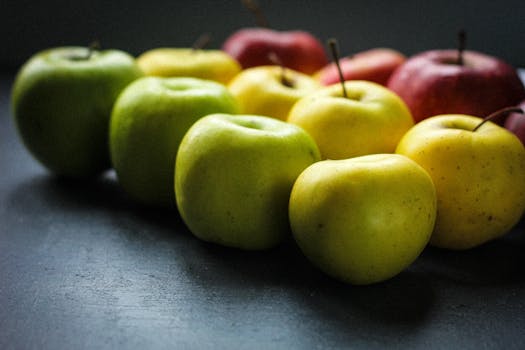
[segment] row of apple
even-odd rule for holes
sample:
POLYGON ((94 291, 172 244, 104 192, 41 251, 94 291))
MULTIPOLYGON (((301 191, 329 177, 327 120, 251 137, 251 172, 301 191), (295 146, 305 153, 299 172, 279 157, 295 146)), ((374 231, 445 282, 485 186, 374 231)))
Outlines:
MULTIPOLYGON (((209 80, 218 58, 208 62, 208 57, 224 57, 221 52, 210 50, 172 49, 153 50, 136 59, 118 50, 99 51, 76 47, 51 49, 35 55, 22 67, 15 81, 12 98, 14 116, 23 141, 34 156, 55 173, 78 177, 92 176, 112 166, 123 189, 137 200, 152 205, 175 205, 192 233, 204 240, 244 249, 264 249, 278 244, 291 230, 299 245, 312 262, 334 277, 356 284, 372 283, 394 276, 414 261, 428 242, 444 248, 466 249, 503 235, 519 220, 525 208, 525 150, 515 135, 489 122, 473 132, 480 119, 466 116, 434 117, 416 124, 406 103, 392 89, 367 81, 351 81, 322 88, 315 78, 290 68, 267 66, 240 69, 224 84, 192 77, 155 77, 148 67, 165 68, 198 63, 194 74, 185 69, 182 76, 204 74, 209 80)), ((489 64, 465 54, 462 71, 489 64)), ((459 68, 447 59, 444 66, 459 68)), ((482 79, 497 75, 498 69, 482 79)))
MULTIPOLYGON (((266 115, 285 120, 292 105, 301 97, 323 86, 335 84, 343 80, 366 80, 385 86, 401 97, 410 110, 414 121, 418 122, 430 116, 449 113, 459 113, 478 116, 486 116, 499 109, 520 103, 525 107, 525 89, 516 69, 502 59, 482 53, 464 49, 466 39, 463 35, 457 50, 431 50, 409 57, 391 48, 375 48, 338 59, 340 72, 335 62, 328 63, 328 56, 321 42, 313 35, 304 31, 280 31, 264 28, 245 28, 236 32, 226 39, 221 50, 210 50, 163 48, 147 51, 138 57, 138 64, 147 75, 164 76, 190 76, 214 80, 229 85, 230 90, 239 100, 241 113, 266 115), (288 68, 280 73, 278 69, 248 69, 255 67, 276 65, 288 68)), ((525 142, 525 120, 516 115, 501 121, 525 142)))

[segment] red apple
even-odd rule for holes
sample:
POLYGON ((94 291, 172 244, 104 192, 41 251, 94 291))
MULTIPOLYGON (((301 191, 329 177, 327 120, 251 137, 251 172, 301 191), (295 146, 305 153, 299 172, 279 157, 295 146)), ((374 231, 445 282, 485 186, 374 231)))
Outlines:
POLYGON ((270 57, 273 52, 283 66, 308 74, 312 74, 317 71, 328 63, 327 55, 321 42, 311 34, 305 31, 298 30, 286 31, 279 31, 271 29, 259 27, 241 29, 232 34, 223 44, 222 49, 229 54, 239 62, 243 68, 265 65, 273 65, 274 63, 270 57))
MULTIPOLYGON (((511 113, 506 119, 504 125, 505 128, 516 134, 521 141, 525 145, 525 115, 520 113, 511 113)), ((517 106, 525 111, 525 99, 517 106)))
POLYGON ((515 68, 499 58, 473 51, 463 51, 461 56, 457 50, 431 50, 410 57, 406 62, 396 69, 390 78, 387 87, 399 95, 403 99, 410 109, 416 122, 431 116, 441 114, 465 114, 483 117, 502 108, 515 105, 525 98, 525 88, 515 68))
MULTIPOLYGON (((382 85, 386 85, 392 72, 406 60, 406 56, 395 50, 387 48, 376 48, 354 54, 356 55, 343 58, 339 61, 341 68, 344 80, 365 80, 374 82, 382 85)), ((331 85, 340 82, 339 74, 335 63, 331 63, 326 66, 316 73, 316 77, 322 85, 331 85)))

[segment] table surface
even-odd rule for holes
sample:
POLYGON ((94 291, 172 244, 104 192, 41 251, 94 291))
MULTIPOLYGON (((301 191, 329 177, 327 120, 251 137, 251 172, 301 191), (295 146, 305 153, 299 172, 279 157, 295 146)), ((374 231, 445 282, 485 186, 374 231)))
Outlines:
POLYGON ((408 269, 389 281, 365 287, 349 286, 331 279, 310 265, 291 240, 267 252, 242 252, 201 242, 192 236, 174 211, 154 211, 132 203, 120 189, 111 173, 92 182, 70 182, 54 178, 28 154, 17 136, 9 110, 9 94, 13 76, 5 73, 1 78, 0 133, 0 349, 127 349, 200 348, 236 349, 385 348, 479 349, 488 348, 522 349, 525 345, 525 219, 504 238, 465 252, 453 252, 428 247, 408 269))

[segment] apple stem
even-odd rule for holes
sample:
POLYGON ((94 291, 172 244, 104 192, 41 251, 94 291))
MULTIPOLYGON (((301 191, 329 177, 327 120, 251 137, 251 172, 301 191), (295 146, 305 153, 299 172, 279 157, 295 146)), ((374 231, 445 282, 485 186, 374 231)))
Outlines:
POLYGON ((462 28, 458 33, 458 53, 457 64, 461 66, 464 65, 464 61, 463 56, 466 46, 466 31, 462 28))
POLYGON ((342 88, 343 95, 345 98, 349 98, 348 97, 346 89, 344 82, 345 82, 344 78, 340 64, 339 53, 337 42, 336 38, 332 38, 328 40, 328 44, 330 48, 332 56, 338 72, 340 81, 342 88))
POLYGON ((191 48, 192 48, 192 52, 203 49, 211 40, 211 35, 208 33, 202 33, 193 44, 191 48))
POLYGON ((256 24, 260 27, 264 27, 268 28, 269 26, 267 19, 264 14, 259 4, 254 0, 241 0, 241 1, 245 8, 246 8, 255 16, 256 24))
POLYGON ((489 121, 498 117, 505 116, 509 114, 514 113, 524 114, 524 112, 521 108, 517 107, 507 107, 502 109, 501 109, 485 117, 472 131, 473 132, 477 131, 480 127, 488 121, 489 121))
POLYGON ((85 55, 75 54, 68 55, 68 59, 72 60, 73 61, 82 61, 89 60, 92 56, 94 52, 100 49, 100 45, 98 41, 94 40, 87 48, 87 50, 85 55))
POLYGON ((88 51, 85 59, 87 60, 90 59, 94 52, 100 49, 100 43, 96 40, 95 39, 88 47, 88 51))
POLYGON ((281 69, 280 80, 283 85, 291 88, 294 87, 293 81, 292 80, 287 78, 286 75, 286 68, 278 56, 275 52, 270 52, 268 55, 269 60, 275 65, 279 65, 281 69))

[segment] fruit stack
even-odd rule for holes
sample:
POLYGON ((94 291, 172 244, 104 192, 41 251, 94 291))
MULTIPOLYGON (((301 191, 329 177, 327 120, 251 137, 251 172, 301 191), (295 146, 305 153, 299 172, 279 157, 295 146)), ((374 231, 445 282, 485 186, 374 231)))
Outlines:
POLYGON ((199 239, 239 249, 254 250, 270 249, 291 235, 310 261, 332 277, 353 284, 369 284, 392 278, 413 263, 428 244, 446 249, 467 250, 503 236, 520 220, 525 209, 525 149, 517 134, 523 141, 525 126, 518 105, 525 107, 525 89, 514 67, 495 57, 469 50, 434 50, 409 56, 389 48, 377 48, 339 59, 338 50, 332 40, 332 64, 322 42, 306 31, 281 32, 265 28, 246 28, 230 35, 221 49, 185 48, 157 48, 134 57, 122 51, 77 47, 52 48, 36 54, 20 69, 12 90, 12 111, 22 140, 34 157, 53 173, 82 180, 99 175, 112 166, 118 182, 131 199, 151 207, 166 207, 177 210, 190 231, 199 239))

